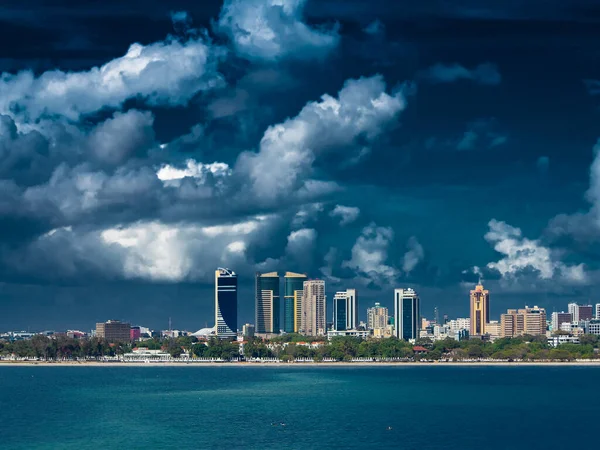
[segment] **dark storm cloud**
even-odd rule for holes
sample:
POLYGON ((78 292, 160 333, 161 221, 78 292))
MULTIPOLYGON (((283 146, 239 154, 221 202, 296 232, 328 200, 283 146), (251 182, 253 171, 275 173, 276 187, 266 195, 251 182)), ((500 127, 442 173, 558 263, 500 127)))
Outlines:
MULTIPOLYGON (((440 306, 456 313, 464 308, 454 302, 481 278, 497 292, 533 295, 543 292, 583 295, 593 289, 599 254, 588 243, 597 237, 596 165, 591 150, 600 129, 592 95, 600 75, 593 64, 597 14, 592 2, 458 2, 320 1, 230 0, 223 2, 90 2, 75 6, 63 1, 26 6, 5 1, 0 9, 0 37, 15 43, 0 54, 0 177, 0 277, 7 282, 59 286, 105 283, 114 294, 148 285, 196 283, 204 289, 202 315, 211 316, 210 287, 216 265, 230 266, 240 274, 244 305, 252 303, 250 286, 254 270, 295 270, 326 278, 330 289, 359 287, 362 298, 386 301, 393 287, 409 285, 442 298, 440 306), (452 293, 445 300, 440 288, 452 293), (586 182, 592 164, 591 186, 586 182)), ((42 311, 57 303, 43 303, 30 287, 23 287, 26 302, 42 311)), ((152 312, 166 299, 158 295, 145 300, 152 312)), ((91 303, 116 305, 98 296, 91 303)), ((180 307, 197 301, 173 299, 180 307)), ((252 308, 240 307, 249 319, 252 308)))

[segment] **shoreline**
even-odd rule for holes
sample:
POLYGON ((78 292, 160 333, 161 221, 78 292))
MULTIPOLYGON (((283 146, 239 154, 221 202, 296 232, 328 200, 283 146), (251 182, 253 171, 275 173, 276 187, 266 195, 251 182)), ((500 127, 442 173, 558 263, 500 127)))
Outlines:
POLYGON ((506 366, 510 367, 525 366, 537 367, 541 366, 600 367, 600 360, 596 361, 569 361, 561 362, 557 361, 541 362, 479 362, 475 361, 457 362, 321 362, 279 363, 267 362, 263 363, 251 362, 200 362, 196 363, 174 362, 109 362, 89 361, 85 362, 71 361, 50 362, 44 361, 0 361, 0 367, 131 367, 276 367, 280 368, 287 367, 412 367, 442 367, 446 366, 459 367, 506 366))

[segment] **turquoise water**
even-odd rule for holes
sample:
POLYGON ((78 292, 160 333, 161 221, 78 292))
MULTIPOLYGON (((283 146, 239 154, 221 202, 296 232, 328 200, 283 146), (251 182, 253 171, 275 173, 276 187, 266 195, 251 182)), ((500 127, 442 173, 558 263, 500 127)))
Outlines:
POLYGON ((575 440, 590 443, 597 426, 600 368, 558 367, 330 367, 62 367, 0 367, 0 449, 95 449, 99 448, 192 449, 230 449, 393 448, 412 449, 569 448, 575 440))

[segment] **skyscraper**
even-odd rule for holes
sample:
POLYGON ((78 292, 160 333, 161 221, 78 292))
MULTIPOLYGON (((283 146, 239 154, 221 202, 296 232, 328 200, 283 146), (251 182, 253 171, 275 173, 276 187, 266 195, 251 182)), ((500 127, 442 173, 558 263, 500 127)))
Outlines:
POLYGON ((579 321, 579 305, 576 303, 569 303, 568 306, 568 312, 571 314, 573 322, 578 323, 579 321))
POLYGON ((303 283, 307 280, 307 276, 304 274, 290 272, 286 272, 284 278, 284 326, 283 328, 286 333, 298 332, 301 326, 301 307, 303 287, 303 283))
POLYGON ((218 268, 215 273, 215 312, 216 334, 219 338, 232 338, 236 337, 237 327, 237 275, 229 269, 225 268, 218 268))
POLYGON ((420 300, 418 295, 414 290, 410 289, 395 289, 394 294, 394 302, 395 326, 394 330, 396 338, 407 340, 419 338, 420 304, 420 300))
POLYGON ((256 333, 267 333, 271 334, 280 332, 280 280, 277 272, 264 273, 266 274, 256 273, 255 294, 255 326, 256 333))
POLYGON ((348 307, 346 293, 344 292, 338 292, 334 295, 333 304, 333 329, 336 331, 343 331, 347 330, 347 325, 348 307))
POLYGON ((482 336, 486 334, 485 326, 489 321, 489 291, 483 289, 483 285, 478 284, 475 289, 470 291, 470 336, 482 336))
POLYGON ((595 306, 595 319, 596 319, 600 320, 600 303, 597 303, 595 306))
POLYGON ((301 304, 301 323, 300 332, 309 336, 326 335, 326 309, 325 282, 322 280, 309 280, 303 282, 303 292, 301 304))
POLYGON ((389 317, 388 308, 380 306, 380 303, 376 303, 373 307, 367 309, 367 326, 369 330, 373 331, 373 335, 376 337, 380 337, 384 335, 388 324, 389 317))
POLYGON ((347 330, 355 330, 358 325, 358 299, 356 289, 348 289, 345 291, 340 291, 335 294, 334 299, 334 318, 333 322, 334 330, 342 331, 347 330), (341 319, 342 315, 344 319, 341 319))

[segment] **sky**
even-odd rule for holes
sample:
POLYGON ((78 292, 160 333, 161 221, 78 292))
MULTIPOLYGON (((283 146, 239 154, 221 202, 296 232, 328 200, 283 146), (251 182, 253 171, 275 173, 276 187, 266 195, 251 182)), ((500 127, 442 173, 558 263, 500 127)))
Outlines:
POLYGON ((254 321, 254 274, 258 271, 303 272, 326 281, 328 297, 345 288, 358 289, 362 320, 375 301, 392 308, 393 288, 412 287, 420 293, 422 315, 432 317, 434 306, 451 317, 468 316, 468 291, 481 281, 490 292, 492 319, 508 308, 538 305, 550 312, 566 309, 567 302, 600 303, 600 7, 592 0, 469 0, 420 2, 371 0, 273 0, 80 2, 31 0, 28 4, 7 0, 0 10, 0 153, 0 329, 91 329, 98 320, 119 319, 154 328, 195 329, 214 325, 214 272, 217 267, 231 267, 239 276, 239 325, 254 321))

